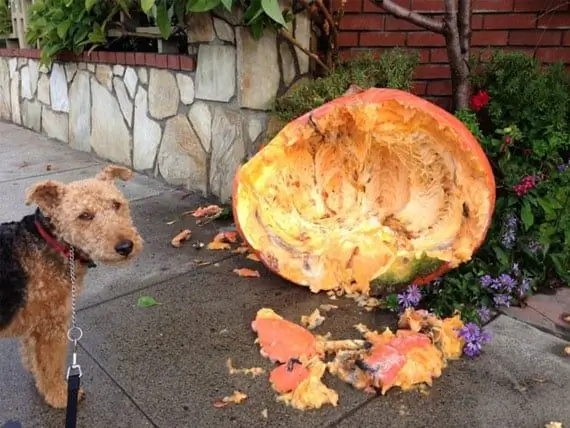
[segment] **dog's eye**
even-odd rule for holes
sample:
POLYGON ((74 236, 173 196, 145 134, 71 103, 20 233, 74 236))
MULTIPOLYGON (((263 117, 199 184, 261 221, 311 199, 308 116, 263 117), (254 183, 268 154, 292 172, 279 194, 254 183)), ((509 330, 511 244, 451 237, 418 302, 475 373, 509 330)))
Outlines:
POLYGON ((113 208, 118 211, 122 206, 123 205, 119 202, 115 201, 113 203, 113 208))
POLYGON ((89 212, 83 212, 77 217, 81 220, 91 220, 94 218, 94 214, 93 214, 89 212))

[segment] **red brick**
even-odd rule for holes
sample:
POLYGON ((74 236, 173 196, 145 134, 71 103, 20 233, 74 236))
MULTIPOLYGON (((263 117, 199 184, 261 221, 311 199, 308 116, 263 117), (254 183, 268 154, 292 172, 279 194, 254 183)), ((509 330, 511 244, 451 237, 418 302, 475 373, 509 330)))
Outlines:
POLYGON ((427 94, 437 96, 448 96, 452 94, 452 85, 450 80, 442 80, 438 81, 432 81, 428 83, 427 88, 427 94))
POLYGON ((446 63, 449 61, 446 48, 438 48, 434 49, 430 49, 430 62, 433 63, 446 63))
POLYGON ((90 58, 91 62, 95 62, 96 63, 101 62, 100 52, 98 51, 93 51, 91 54, 90 58))
POLYGON ((195 61, 194 57, 192 57, 185 55, 181 55, 180 58, 180 66, 181 70, 192 71, 196 70, 195 69, 195 61))
POLYGON ((133 52, 127 52, 126 55, 125 61, 126 65, 136 65, 135 58, 135 53, 133 52))
POLYGON ((472 9, 475 12, 480 12, 513 11, 513 0, 473 0, 472 9))
MULTIPOLYGON (((371 0, 363 0, 363 11, 366 12, 383 12, 384 10, 383 8, 376 4, 371 0)), ((394 4, 395 3, 401 6, 409 9, 410 7, 411 0, 394 0, 394 4)))
POLYGON ((382 32, 379 31, 375 32, 360 32, 360 46, 402 46, 405 44, 406 34, 402 32, 382 32))
POLYGON ((5 48, 0 48, 0 56, 5 57, 3 56, 7 56, 8 50, 5 48))
POLYGON ((551 63, 559 61, 566 63, 570 63, 570 47, 551 47, 547 48, 538 48, 536 54, 537 58, 546 63, 551 63))
POLYGON ((545 28, 552 29, 557 28, 570 29, 570 14, 565 14, 559 13, 561 14, 551 14, 538 18, 538 28, 545 28))
POLYGON ((514 0, 514 11, 519 12, 517 11, 526 12, 539 12, 544 10, 545 2, 544 0, 514 0))
POLYGON ((416 49, 416 50, 419 54, 419 62, 422 63, 429 63, 430 61, 430 50, 428 49, 416 49))
POLYGON ((385 16, 385 30, 390 31, 395 31, 418 30, 422 30, 422 28, 411 23, 405 20, 399 19, 392 16, 385 16))
POLYGON ((378 14, 363 14, 359 15, 348 15, 344 16, 340 23, 340 30, 382 30, 384 21, 384 15, 378 14))
POLYGON ((358 32, 340 32, 337 38, 337 42, 339 47, 347 47, 358 46, 358 32))
POLYGON ((158 54, 156 56, 156 67, 159 68, 166 68, 168 67, 167 56, 168 55, 158 54))
POLYGON ((138 65, 145 65, 145 53, 140 52, 136 52, 135 55, 135 64, 138 65))
POLYGON ((416 95, 421 96, 426 94, 427 83, 425 82, 414 82, 413 85, 412 90, 411 92, 416 95))
POLYGON ((446 110, 450 110, 451 109, 451 105, 452 103, 450 98, 448 97, 426 97, 427 100, 436 105, 446 110))
POLYGON ((167 67, 172 70, 180 70, 180 56, 177 54, 169 54, 171 55, 167 55, 167 67))
POLYGON ((442 12, 445 10, 445 6, 444 1, 438 0, 411 0, 411 10, 419 12, 442 12))
POLYGON ((425 65, 418 65, 415 70, 415 78, 418 79, 432 80, 449 78, 451 74, 449 66, 445 65, 423 64, 425 65))
POLYGON ((145 65, 151 67, 155 67, 156 65, 156 54, 154 53, 145 53, 145 65))
POLYGON ((532 31, 510 31, 509 44, 517 46, 527 46, 550 45, 559 46, 562 38, 562 32, 558 31, 542 31, 538 30, 532 31))
POLYGON ((518 13, 514 14, 504 14, 486 15, 484 18, 484 29, 530 29, 536 27, 536 14, 531 14, 518 13))
POLYGON ((116 54, 117 53, 108 51, 106 52, 101 52, 102 57, 102 61, 107 63, 116 64, 116 54))
POLYGON ((473 14, 472 17, 471 22, 471 26, 472 30, 481 29, 483 28, 483 15, 477 14, 473 14))
POLYGON ((126 56, 125 52, 116 52, 116 57, 118 65, 119 64, 125 64, 126 62, 126 56))
POLYGON ((562 44, 566 46, 570 46, 570 31, 565 31, 567 32, 564 32, 562 44))
POLYGON ((414 46, 445 46, 445 40, 442 35, 430 32, 413 32, 408 34, 407 42, 407 46, 413 47, 414 46))
POLYGON ((503 46, 507 44, 509 34, 508 31, 475 31, 472 33, 471 44, 473 46, 503 46))
MULTIPOLYGON (((362 2, 363 0, 347 0, 344 7, 344 12, 361 12, 362 10, 362 2)), ((342 0, 335 0, 331 3, 333 3, 333 10, 339 10, 342 0)))

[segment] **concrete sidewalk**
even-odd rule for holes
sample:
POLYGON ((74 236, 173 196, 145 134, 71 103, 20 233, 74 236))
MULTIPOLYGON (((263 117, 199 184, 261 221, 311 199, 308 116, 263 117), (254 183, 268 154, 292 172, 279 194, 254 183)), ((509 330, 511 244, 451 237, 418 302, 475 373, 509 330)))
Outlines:
MULTIPOLYGON (((114 269, 100 265, 87 275, 78 321, 85 332, 79 356, 87 398, 79 410, 78 427, 97 428, 159 427, 164 428, 238 427, 304 427, 329 426, 352 427, 463 427, 538 428, 553 420, 570 427, 570 359, 563 357, 564 340, 503 314, 487 326, 494 337, 481 358, 454 362, 426 393, 391 391, 385 397, 372 397, 331 379, 326 382, 340 393, 340 406, 302 413, 277 402, 265 377, 229 376, 224 362, 230 356, 237 367, 270 366, 260 355, 249 325, 259 307, 271 307, 294 322, 329 298, 312 294, 305 289, 291 285, 246 258, 219 251, 196 251, 190 244, 175 250, 169 240, 182 228, 192 228, 195 239, 210 242, 220 224, 197 227, 189 216, 167 225, 182 213, 206 202, 202 198, 176 190, 139 174, 132 182, 122 185, 131 202, 134 219, 147 244, 143 255, 128 268, 114 269), (240 389, 250 396, 243 405, 214 409, 213 402, 236 389, 240 389), (260 269, 262 278, 242 278, 231 272, 236 266, 260 269), (142 309, 135 304, 140 296, 153 296, 161 305, 142 309), (214 263, 204 267, 197 259, 214 263)), ((105 163, 16 126, 0 122, 0 221, 16 220, 33 209, 24 205, 24 190, 32 183, 47 177, 65 181, 91 176, 105 163)), ((45 407, 37 395, 31 378, 21 367, 15 341, 0 341, 0 426, 11 420, 20 422, 24 428, 64 427, 64 412, 45 407)), ((376 328, 393 325, 394 319, 390 314, 361 312, 352 301, 338 299, 339 306, 316 332, 355 337, 352 325, 359 321, 376 328)))

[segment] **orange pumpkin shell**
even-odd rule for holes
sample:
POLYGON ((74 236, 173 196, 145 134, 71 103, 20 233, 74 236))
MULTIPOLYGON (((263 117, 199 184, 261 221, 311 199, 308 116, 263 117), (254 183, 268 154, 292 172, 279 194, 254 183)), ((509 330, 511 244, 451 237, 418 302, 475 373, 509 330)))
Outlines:
POLYGON ((469 260, 484 240, 489 227, 495 203, 495 182, 490 163, 478 142, 462 122, 441 108, 412 94, 398 90, 373 88, 362 92, 340 97, 288 123, 274 139, 239 169, 235 177, 233 192, 233 214, 239 233, 267 267, 291 282, 308 287, 314 292, 336 289, 360 293, 380 292, 391 286, 426 283, 469 260))

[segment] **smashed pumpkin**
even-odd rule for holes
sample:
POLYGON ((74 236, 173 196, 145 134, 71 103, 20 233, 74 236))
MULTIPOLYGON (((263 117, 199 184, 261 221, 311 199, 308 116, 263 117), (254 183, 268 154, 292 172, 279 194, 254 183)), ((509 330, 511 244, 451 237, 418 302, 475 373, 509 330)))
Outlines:
POLYGON ((404 91, 374 88, 336 99, 292 121, 268 144, 239 169, 235 177, 233 193, 233 213, 239 233, 267 267, 291 282, 308 287, 314 292, 337 289, 353 293, 375 294, 389 287, 412 283, 423 284, 469 260, 485 238, 495 205, 495 181, 489 161, 475 138, 457 118, 434 104, 404 91))

